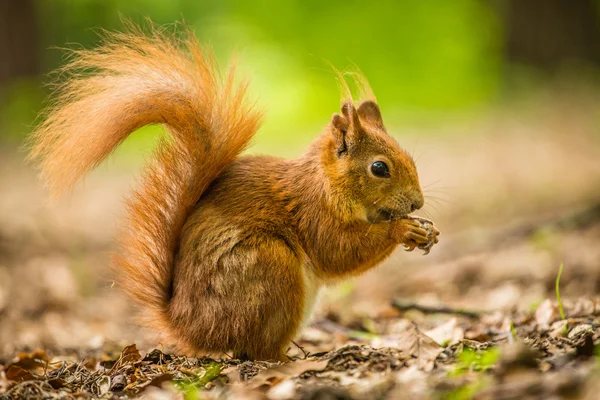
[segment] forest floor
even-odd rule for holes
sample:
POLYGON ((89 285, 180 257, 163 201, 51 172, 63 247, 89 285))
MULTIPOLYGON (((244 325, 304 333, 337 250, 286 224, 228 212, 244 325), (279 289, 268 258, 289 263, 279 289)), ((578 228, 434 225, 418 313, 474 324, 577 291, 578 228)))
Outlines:
MULTIPOLYGON (((600 298, 591 295, 573 296, 579 291, 597 290, 600 280, 600 205, 552 225, 554 242, 566 247, 576 245, 589 250, 585 258, 592 263, 565 265, 559 280, 559 268, 535 282, 530 272, 509 264, 505 253, 511 253, 510 258, 536 260, 531 250, 541 244, 531 240, 532 231, 511 232, 500 250, 489 249, 475 259, 470 256, 447 260, 443 265, 413 265, 413 274, 402 283, 403 298, 384 304, 378 301, 377 311, 368 316, 353 312, 344 314, 330 310, 318 317, 289 348, 287 363, 239 361, 226 356, 216 359, 182 357, 144 343, 123 345, 123 341, 111 341, 101 334, 88 337, 98 316, 88 316, 95 310, 47 310, 41 315, 27 315, 29 328, 20 327, 19 335, 27 335, 27 329, 37 329, 43 338, 38 348, 23 346, 20 351, 7 352, 0 360, 0 398, 126 398, 142 395, 146 398, 317 399, 398 399, 441 398, 448 399, 597 398, 600 374, 600 298), (455 286, 461 292, 477 286, 477 293, 470 293, 471 301, 433 301, 423 294, 423 287, 432 292, 455 286), (481 259, 497 259, 494 264, 506 266, 512 279, 496 282, 479 269, 481 259), (549 296, 541 301, 530 301, 546 289, 549 296), (501 303, 498 310, 484 308, 489 301, 501 303), (438 268, 443 268, 446 280, 440 279, 438 268), (561 290, 572 295, 560 299, 561 290), (421 302, 406 301, 417 297, 421 302)), ((4 340, 18 341, 23 340, 7 334, 4 340)), ((108 327, 101 323, 105 336, 108 327)))
POLYGON ((600 140, 594 115, 584 104, 555 101, 522 118, 506 118, 505 114, 426 139, 408 136, 406 147, 415 153, 429 203, 422 215, 434 220, 442 232, 439 242, 427 256, 399 251, 379 267, 361 277, 325 291, 313 321, 289 347, 289 363, 237 361, 224 354, 221 358, 189 358, 175 354, 135 326, 135 311, 113 286, 106 268, 113 247, 112 236, 122 208, 120 200, 131 184, 131 175, 120 169, 97 172, 70 198, 48 207, 32 171, 13 152, 0 155, 0 399, 106 398, 195 399, 522 399, 597 398, 600 387, 600 176, 600 140))

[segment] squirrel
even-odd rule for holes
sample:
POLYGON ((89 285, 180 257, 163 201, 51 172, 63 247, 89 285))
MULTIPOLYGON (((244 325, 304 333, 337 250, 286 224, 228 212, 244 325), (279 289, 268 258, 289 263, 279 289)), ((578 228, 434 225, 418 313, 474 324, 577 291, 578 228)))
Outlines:
POLYGON ((116 282, 142 310, 144 323, 162 335, 161 339, 181 352, 196 354, 232 353, 236 359, 285 360, 286 348, 309 318, 320 288, 374 268, 401 243, 409 251, 419 247, 427 252, 438 240, 439 232, 429 220, 408 215, 425 205, 414 159, 386 132, 379 107, 372 96, 357 104, 347 95, 341 108, 300 158, 291 160, 259 155, 240 155, 259 128, 262 115, 247 95, 247 81, 236 80, 233 66, 221 73, 211 52, 188 30, 172 35, 153 27, 149 33, 133 26, 123 32, 104 33, 101 43, 94 50, 73 50, 73 57, 59 71, 61 80, 42 121, 30 136, 29 157, 38 167, 52 198, 62 193, 101 162, 134 130, 149 124, 161 124, 170 135, 160 141, 150 162, 143 168, 140 185, 126 200, 126 216, 117 235, 119 250, 112 264, 116 282))

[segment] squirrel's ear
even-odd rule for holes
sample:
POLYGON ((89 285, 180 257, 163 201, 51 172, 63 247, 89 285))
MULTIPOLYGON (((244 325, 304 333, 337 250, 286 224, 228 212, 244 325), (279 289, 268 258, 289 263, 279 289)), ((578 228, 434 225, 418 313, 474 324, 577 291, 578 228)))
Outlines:
POLYGON ((347 152, 347 135, 349 127, 349 124, 347 119, 338 114, 334 114, 331 121, 331 127, 334 138, 336 145, 336 150, 338 157, 347 152))
POLYGON ((350 102, 346 102, 341 109, 342 115, 334 114, 331 121, 332 132, 336 143, 337 155, 340 156, 348 151, 348 145, 355 141, 357 136, 360 131, 360 122, 355 108, 350 102))
POLYGON ((356 110, 354 106, 351 102, 347 102, 342 106, 341 111, 344 116, 349 122, 350 126, 350 130, 357 132, 360 130, 360 124, 359 117, 356 110))
POLYGON ((361 121, 362 121, 368 125, 371 125, 385 130, 379 106, 375 102, 371 100, 367 100, 360 104, 357 110, 357 113, 361 121))

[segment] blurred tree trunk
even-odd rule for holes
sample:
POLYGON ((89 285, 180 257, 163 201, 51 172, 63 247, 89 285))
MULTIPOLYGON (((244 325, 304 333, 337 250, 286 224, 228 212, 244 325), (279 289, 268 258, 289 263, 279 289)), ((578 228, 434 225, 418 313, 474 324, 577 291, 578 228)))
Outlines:
POLYGON ((34 0, 0 0, 0 87, 13 78, 21 76, 32 76, 37 74, 39 70, 38 33, 35 11, 34 0))
POLYGON ((571 60, 582 61, 595 65, 600 65, 600 39, 599 16, 597 1, 593 0, 508 0, 504 15, 507 37, 507 56, 509 61, 538 67, 547 70, 553 70, 560 66, 562 62, 571 60))

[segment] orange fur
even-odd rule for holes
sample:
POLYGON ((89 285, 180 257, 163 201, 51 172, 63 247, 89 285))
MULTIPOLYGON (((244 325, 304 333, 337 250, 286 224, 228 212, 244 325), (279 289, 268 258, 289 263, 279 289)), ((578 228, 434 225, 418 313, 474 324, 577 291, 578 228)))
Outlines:
POLYGON ((232 352, 240 358, 282 359, 286 347, 308 316, 321 286, 331 281, 358 274, 378 264, 400 243, 411 249, 431 240, 426 231, 407 215, 424 204, 413 159, 387 134, 377 105, 366 80, 357 74, 357 85, 370 99, 356 106, 347 100, 341 110, 303 156, 293 161, 263 156, 238 156, 259 127, 260 114, 246 102, 245 84, 236 84, 232 71, 222 77, 212 58, 189 32, 179 39, 154 29, 148 37, 133 27, 128 33, 107 34, 99 49, 78 51, 62 71, 67 77, 45 119, 32 136, 30 157, 38 164, 53 196, 61 193, 107 157, 133 130, 148 124, 164 124, 172 138, 161 142, 143 174, 141 185, 127 201, 128 215, 118 239, 121 249, 113 264, 118 284, 147 312, 147 323, 165 335, 167 341, 189 352, 232 352), (369 168, 374 159, 388 163, 391 173, 389 178, 375 177, 369 168))
POLYGON ((245 85, 235 86, 233 69, 224 77, 219 74, 212 55, 201 48, 192 34, 187 33, 182 40, 154 29, 149 37, 134 29, 128 33, 110 33, 105 35, 102 45, 94 50, 75 51, 71 62, 60 71, 68 78, 59 88, 47 118, 33 134, 30 158, 40 165, 42 175, 54 197, 69 188, 81 177, 99 164, 134 130, 148 124, 164 124, 171 135, 172 140, 160 142, 153 159, 144 170, 142 184, 127 201, 128 215, 119 238, 121 253, 116 259, 115 268, 120 286, 149 312, 148 319, 157 322, 164 321, 164 309, 169 297, 173 258, 177 245, 177 238, 188 213, 211 182, 246 146, 258 128, 260 114, 252 109, 245 100, 245 85))

